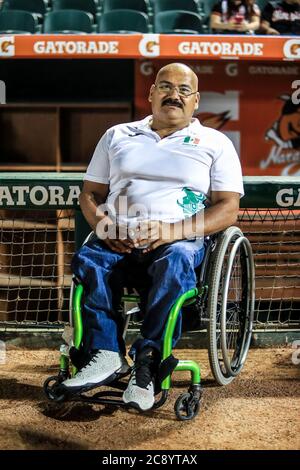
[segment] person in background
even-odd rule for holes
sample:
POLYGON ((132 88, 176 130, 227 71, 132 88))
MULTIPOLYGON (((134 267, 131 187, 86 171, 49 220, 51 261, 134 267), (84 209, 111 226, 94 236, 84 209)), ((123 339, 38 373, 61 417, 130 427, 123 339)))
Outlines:
POLYGON ((262 13, 261 32, 270 35, 300 35, 300 0, 284 0, 282 1, 272 1, 267 4, 262 13))
POLYGON ((210 20, 210 26, 213 32, 219 34, 252 34, 260 27, 260 10, 253 0, 222 0, 215 4, 215 5, 212 9, 210 20))

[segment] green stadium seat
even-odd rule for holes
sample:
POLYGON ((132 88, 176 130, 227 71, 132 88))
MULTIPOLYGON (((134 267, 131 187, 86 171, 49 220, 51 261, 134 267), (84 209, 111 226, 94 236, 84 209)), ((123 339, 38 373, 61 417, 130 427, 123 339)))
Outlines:
POLYGON ((95 16, 99 10, 99 6, 97 1, 95 0, 53 0, 52 3, 52 7, 53 11, 69 9, 78 10, 80 10, 88 12, 95 16))
POLYGON ((199 34, 203 33, 202 21, 200 16, 195 13, 182 10, 175 11, 167 11, 161 12, 156 14, 154 18, 154 29, 155 33, 172 34, 199 34))
POLYGON ((137 33, 149 33, 149 23, 148 16, 144 12, 136 11, 128 9, 123 9, 121 10, 115 10, 103 13, 99 19, 98 26, 98 33, 116 33, 120 34, 137 33))
POLYGON ((13 10, 11 11, 5 10, 0 12, 0 34, 34 34, 37 30, 38 21, 36 17, 32 13, 25 11, 13 10))
POLYGON ((154 3, 154 9, 156 13, 158 13, 162 11, 177 10, 192 11, 190 12, 198 13, 199 11, 199 6, 197 1, 195 0, 156 0, 154 3))
POLYGON ((35 14, 39 20, 41 20, 46 12, 47 10, 44 0, 5 0, 3 3, 2 10, 13 10, 26 11, 35 14))
POLYGON ((43 33, 48 34, 68 34, 93 33, 93 15, 87 12, 82 11, 78 10, 61 10, 47 13, 44 18, 43 33))
POLYGON ((147 14, 148 14, 148 8, 149 6, 147 1, 145 0, 103 0, 102 6, 104 14, 105 13, 114 10, 129 9, 143 12, 147 14))

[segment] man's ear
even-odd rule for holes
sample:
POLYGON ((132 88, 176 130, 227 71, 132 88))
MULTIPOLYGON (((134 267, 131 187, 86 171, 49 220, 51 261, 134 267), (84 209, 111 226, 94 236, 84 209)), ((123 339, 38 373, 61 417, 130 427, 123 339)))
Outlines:
POLYGON ((148 100, 151 104, 152 100, 152 96, 155 86, 156 85, 152 84, 149 92, 148 100))
POLYGON ((200 100, 200 93, 198 92, 196 96, 196 98, 194 110, 197 110, 199 106, 200 100))

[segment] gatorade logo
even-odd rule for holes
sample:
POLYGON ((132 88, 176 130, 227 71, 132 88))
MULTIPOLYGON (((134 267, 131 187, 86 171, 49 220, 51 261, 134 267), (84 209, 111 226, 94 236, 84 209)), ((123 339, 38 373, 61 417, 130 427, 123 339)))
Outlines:
POLYGON ((283 53, 286 58, 291 59, 300 59, 300 39, 293 39, 286 41, 283 48, 283 53))
POLYGON ((159 36, 158 34, 145 34, 141 40, 139 44, 139 51, 143 56, 148 57, 156 57, 160 55, 160 51, 159 36))
POLYGON ((11 57, 15 55, 15 51, 14 36, 2 36, 4 37, 0 37, 0 56, 5 57, 11 57))
POLYGON ((296 194, 296 190, 292 188, 283 188, 277 192, 276 198, 276 202, 278 206, 283 207, 300 207, 300 187, 298 190, 298 194, 296 194))
POLYGON ((80 187, 71 185, 67 188, 56 185, 43 186, 39 185, 31 187, 27 185, 22 186, 14 186, 10 187, 6 186, 0 186, 0 207, 26 206, 28 204, 39 207, 46 206, 73 206, 74 204, 79 205, 78 199, 80 192, 80 187))

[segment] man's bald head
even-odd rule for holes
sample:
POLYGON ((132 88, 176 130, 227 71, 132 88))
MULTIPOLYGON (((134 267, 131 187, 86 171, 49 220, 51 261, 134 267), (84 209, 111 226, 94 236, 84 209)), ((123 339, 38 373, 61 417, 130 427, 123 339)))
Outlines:
POLYGON ((184 64, 180 63, 170 63, 172 64, 168 64, 160 69, 157 74, 156 78, 155 83, 158 83, 162 76, 166 73, 180 73, 188 75, 191 78, 191 82, 194 88, 194 90, 198 90, 198 77, 190 67, 184 64))
POLYGON ((200 97, 198 90, 198 78, 192 69, 186 65, 181 63, 171 63, 161 68, 157 74, 155 82, 151 87, 148 100, 152 103, 153 126, 157 129, 168 128, 180 129, 190 124, 194 111, 198 108, 200 97))

